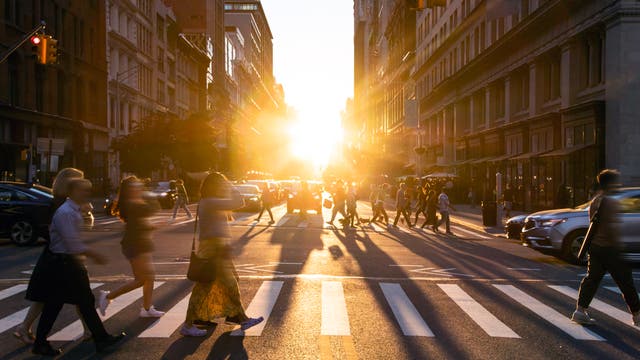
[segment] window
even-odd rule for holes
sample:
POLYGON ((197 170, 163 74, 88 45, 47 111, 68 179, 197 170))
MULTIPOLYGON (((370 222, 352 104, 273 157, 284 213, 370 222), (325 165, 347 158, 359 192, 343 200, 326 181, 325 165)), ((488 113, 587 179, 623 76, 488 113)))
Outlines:
POLYGON ((495 116, 496 120, 504 118, 505 114, 505 84, 501 81, 496 85, 495 92, 495 116))
POLYGON ((583 88, 587 88, 599 85, 603 82, 603 53, 604 41, 603 36, 599 33, 595 33, 593 34, 589 34, 583 42, 581 58, 583 58, 582 65, 581 83, 583 88))
POLYGON ((138 80, 138 89, 145 95, 149 97, 151 96, 152 80, 152 72, 147 66, 143 65, 139 65, 138 80))
POLYGON ((560 97, 560 64, 561 60, 559 54, 552 54, 549 58, 544 64, 543 73, 544 78, 543 83, 544 88, 543 97, 544 101, 551 101, 556 99, 560 97))
POLYGON ((164 58, 165 60, 164 50, 160 47, 158 47, 157 52, 157 65, 158 71, 164 73, 165 69, 164 62, 165 64, 164 58))
POLYGON ((157 15, 156 24, 156 34, 160 42, 164 42, 165 24, 164 19, 159 15, 157 15))
POLYGON ((4 10, 4 19, 7 23, 16 24, 18 21, 20 16, 19 15, 19 8, 20 2, 16 0, 5 0, 4 3, 5 3, 4 10))
POLYGON ((257 11, 259 7, 255 4, 225 4, 223 8, 227 11, 257 11))
POLYGON ((164 82, 159 80, 157 84, 157 99, 159 103, 164 104, 165 104, 165 84, 164 82))

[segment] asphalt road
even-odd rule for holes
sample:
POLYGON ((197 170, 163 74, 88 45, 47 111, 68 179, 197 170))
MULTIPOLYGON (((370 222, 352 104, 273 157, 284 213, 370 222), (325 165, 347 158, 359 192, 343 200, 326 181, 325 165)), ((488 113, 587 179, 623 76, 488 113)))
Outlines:
MULTIPOLYGON (((611 279, 607 277, 592 306, 592 314, 599 322, 588 329, 570 323, 567 317, 573 309, 578 286, 584 269, 521 246, 516 242, 453 224, 454 237, 428 231, 365 225, 348 231, 325 224, 321 216, 313 214, 303 221, 295 214, 287 216, 284 205, 274 209, 277 223, 269 226, 267 216, 256 224, 255 213, 236 213, 231 229, 234 261, 240 278, 240 292, 249 315, 266 317, 264 324, 243 334, 232 326, 220 323, 204 338, 184 338, 177 333, 184 316, 192 283, 185 279, 194 221, 183 216, 168 224, 168 212, 160 213, 151 220, 159 227, 155 234, 157 283, 154 295, 156 308, 169 312, 159 321, 137 318, 141 301, 139 291, 123 297, 110 305, 105 322, 110 331, 125 330, 129 335, 114 352, 100 357, 108 359, 548 359, 640 359, 640 329, 630 326, 630 317, 611 279)), ((0 245, 0 359, 31 359, 30 349, 12 337, 12 328, 20 320, 28 304, 24 299, 24 286, 42 247, 17 248, 7 242, 0 245)), ((131 276, 129 266, 120 252, 119 241, 123 226, 115 219, 98 215, 95 227, 87 236, 87 242, 110 257, 108 266, 87 265, 96 290, 115 288, 131 276)), ((54 344, 65 348, 64 360, 96 358, 92 343, 75 339, 82 335, 73 325, 78 318, 71 306, 65 306, 51 334, 54 344)), ((360 206, 361 215, 367 219, 372 212, 363 202, 360 206)))

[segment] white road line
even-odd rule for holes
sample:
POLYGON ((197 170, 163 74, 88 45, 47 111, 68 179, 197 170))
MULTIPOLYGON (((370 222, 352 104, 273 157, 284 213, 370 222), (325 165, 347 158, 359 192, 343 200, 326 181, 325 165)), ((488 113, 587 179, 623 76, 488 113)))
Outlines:
MULTIPOLYGON (((105 317, 99 314, 102 321, 104 321, 115 315, 122 310, 135 302, 142 297, 142 289, 138 288, 113 300, 107 309, 105 317)), ((51 336, 50 336, 48 340, 53 341, 75 341, 83 335, 83 327, 81 321, 77 320, 51 336)), ((165 283, 163 282, 154 282, 154 289, 165 283)))
POLYGON ((370 223, 369 226, 376 232, 380 233, 385 232, 385 229, 378 225, 374 223, 370 223))
MULTIPOLYGON (((8 330, 13 328, 23 322, 29 310, 29 306, 25 308, 5 317, 0 320, 0 334, 8 330)), ((104 284, 101 283, 91 283, 90 285, 92 289, 94 289, 104 284)))
POLYGON ((494 337, 513 338, 519 338, 521 337, 497 318, 484 307, 475 300, 467 293, 456 284, 437 284, 450 298, 490 336, 494 337))
POLYGON ((492 239, 492 238, 475 232, 464 229, 460 227, 454 226, 452 226, 452 229, 454 229, 457 231, 461 231, 470 235, 481 238, 482 239, 492 239))
POLYGON ((306 222, 302 222, 297 225, 297 228, 307 228, 309 224, 309 223, 305 221, 306 222))
POLYGON ((157 320, 138 336, 140 338, 169 338, 175 331, 178 327, 184 323, 191 294, 190 293, 169 310, 160 318, 157 320))
POLYGON ((380 286, 387 301, 390 306, 395 317, 405 336, 411 336, 434 337, 434 334, 425 322, 400 285, 395 283, 380 283, 380 286))
MULTIPOLYGON (((245 331, 243 335, 246 336, 261 336, 282 288, 284 281, 264 281, 258 290, 252 301, 246 309, 246 314, 251 317, 257 317, 262 316, 264 317, 264 321, 257 325, 245 331)), ((233 336, 241 334, 232 333, 233 336)))
POLYGON ((19 284, 0 291, 0 300, 7 298, 22 292, 26 290, 28 286, 27 284, 19 284))
POLYGON ((582 340, 604 341, 606 340, 588 329, 571 321, 568 316, 561 314, 552 308, 544 304, 538 300, 530 296, 519 289, 511 285, 502 285, 494 284, 493 286, 514 300, 530 310, 542 318, 566 333, 575 339, 582 340))
POLYGON ((507 268, 507 270, 518 271, 539 271, 542 269, 538 268, 507 268))
MULTIPOLYGON (((604 288, 606 289, 620 295, 622 295, 622 291, 617 287, 609 286, 604 288)), ((638 294, 640 297, 640 292, 638 294)))
POLYGON ((275 225, 275 227, 281 227, 288 222, 291 218, 290 216, 287 216, 288 214, 280 218, 280 219, 275 225))
POLYGON ((322 281, 322 291, 321 300, 322 304, 321 327, 321 335, 336 336, 350 336, 350 329, 348 316, 342 283, 343 282, 327 281, 322 281))
MULTIPOLYGON (((637 327, 632 323, 631 314, 625 311, 623 311, 602 301, 593 298, 589 308, 595 309, 637 330, 640 330, 640 327, 637 327)), ((578 298, 578 291, 570 287, 566 286, 559 286, 549 285, 549 287, 575 300, 579 299, 578 298)))

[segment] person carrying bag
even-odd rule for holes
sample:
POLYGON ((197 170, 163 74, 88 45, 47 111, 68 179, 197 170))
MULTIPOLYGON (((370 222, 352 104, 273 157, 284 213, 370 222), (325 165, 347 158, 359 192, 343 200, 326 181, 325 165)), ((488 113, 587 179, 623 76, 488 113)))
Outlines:
POLYGON ((240 299, 238 284, 238 277, 232 261, 230 247, 226 242, 230 237, 230 231, 228 221, 228 211, 243 207, 244 203, 241 195, 221 173, 210 173, 202 184, 201 193, 202 198, 198 206, 197 216, 200 220, 195 224, 194 239, 192 245, 191 260, 187 277, 196 282, 190 298, 185 322, 180 331, 183 336, 201 337, 207 334, 206 330, 198 328, 195 324, 211 324, 215 319, 225 318, 228 323, 239 324, 243 331, 262 322, 265 318, 249 318, 246 314, 240 299), (199 232, 197 251, 195 244, 195 231, 199 232))

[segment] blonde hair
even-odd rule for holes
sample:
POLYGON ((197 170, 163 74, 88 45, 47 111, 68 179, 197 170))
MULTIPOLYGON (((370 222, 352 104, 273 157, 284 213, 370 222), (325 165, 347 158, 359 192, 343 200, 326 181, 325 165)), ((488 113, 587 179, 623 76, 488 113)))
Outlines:
POLYGON ((68 189, 70 180, 75 179, 80 179, 84 178, 84 172, 78 169, 74 168, 64 168, 57 174, 53 182, 52 186, 52 190, 54 197, 58 197, 65 198, 68 196, 68 189))

